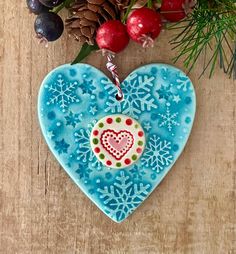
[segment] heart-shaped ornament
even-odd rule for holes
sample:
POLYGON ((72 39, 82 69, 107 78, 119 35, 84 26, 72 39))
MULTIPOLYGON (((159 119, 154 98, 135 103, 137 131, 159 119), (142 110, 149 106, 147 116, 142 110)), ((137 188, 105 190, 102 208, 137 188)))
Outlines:
POLYGON ((99 70, 87 64, 68 65, 57 67, 47 75, 42 84, 39 94, 38 111, 41 128, 49 148, 62 166, 80 188, 103 212, 116 222, 121 222, 131 214, 149 195, 159 184, 171 168, 181 153, 188 139, 194 121, 196 102, 194 89, 190 80, 183 72, 176 68, 165 64, 152 64, 141 67, 132 72, 122 83, 121 87, 125 97, 121 102, 116 99, 117 90, 113 83, 99 70))

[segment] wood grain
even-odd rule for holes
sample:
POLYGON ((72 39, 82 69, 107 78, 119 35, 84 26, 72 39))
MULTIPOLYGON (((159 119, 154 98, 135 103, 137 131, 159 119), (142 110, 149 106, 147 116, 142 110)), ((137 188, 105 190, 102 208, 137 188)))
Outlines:
MULTIPOLYGON (((8 254, 15 253, 23 254, 32 253, 83 253, 120 254, 125 253, 144 254, 149 253, 158 254, 167 253, 220 254, 224 253, 231 254, 236 253, 235 203, 236 179, 236 151, 235 147, 236 125, 235 109, 236 85, 234 81, 228 79, 218 69, 213 79, 203 78, 198 81, 198 75, 201 69, 201 61, 190 76, 195 85, 197 96, 197 114, 191 137, 182 155, 166 178, 150 197, 131 217, 121 224, 114 223, 105 216, 93 205, 75 185, 61 168, 49 151, 40 133, 37 116, 37 95, 40 84, 44 76, 55 67, 73 59, 80 46, 65 36, 47 49, 40 46, 34 38, 33 27, 34 17, 29 15, 24 0, 1 0, 0 31, 0 253, 8 254)), ((128 49, 116 58, 122 78, 135 68, 144 63, 157 62, 170 63, 170 59, 175 54, 168 45, 169 32, 165 31, 160 37, 154 48, 145 50, 132 43, 128 49)), ((104 70, 104 59, 99 54, 95 54, 86 61, 104 70)), ((177 63, 180 68, 183 64, 177 63)))

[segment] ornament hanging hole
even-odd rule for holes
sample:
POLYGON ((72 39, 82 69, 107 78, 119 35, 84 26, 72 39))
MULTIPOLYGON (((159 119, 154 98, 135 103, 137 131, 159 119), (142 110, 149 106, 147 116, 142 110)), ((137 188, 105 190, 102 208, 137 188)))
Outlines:
POLYGON ((121 102, 122 100, 123 102, 124 96, 123 95, 119 95, 118 92, 115 97, 117 101, 121 102))

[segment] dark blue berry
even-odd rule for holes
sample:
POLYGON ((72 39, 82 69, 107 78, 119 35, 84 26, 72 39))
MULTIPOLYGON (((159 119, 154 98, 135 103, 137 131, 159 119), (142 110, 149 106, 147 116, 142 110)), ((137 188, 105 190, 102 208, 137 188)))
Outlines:
POLYGON ((58 39, 62 34, 64 29, 64 25, 62 20, 60 16, 52 12, 47 12, 49 13, 43 13, 39 14, 35 21, 34 27, 37 35, 40 38, 46 39, 48 41, 54 41, 58 39))
POLYGON ((44 5, 52 8, 57 6, 64 2, 66 0, 40 0, 40 2, 44 5))
POLYGON ((48 12, 50 9, 51 8, 47 7, 44 5, 38 0, 26 0, 28 8, 31 12, 35 14, 39 14, 44 12, 48 12))

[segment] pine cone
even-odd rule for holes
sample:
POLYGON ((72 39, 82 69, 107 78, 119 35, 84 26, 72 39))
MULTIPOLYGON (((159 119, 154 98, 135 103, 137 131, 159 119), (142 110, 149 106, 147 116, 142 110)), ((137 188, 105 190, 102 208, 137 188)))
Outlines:
POLYGON ((114 0, 76 0, 73 5, 69 7, 69 12, 70 16, 66 20, 66 25, 68 29, 69 34, 77 40, 82 43, 86 42, 91 45, 94 45, 95 41, 96 31, 99 26, 103 23, 108 20, 115 19, 119 18, 120 12, 120 1, 114 0))

